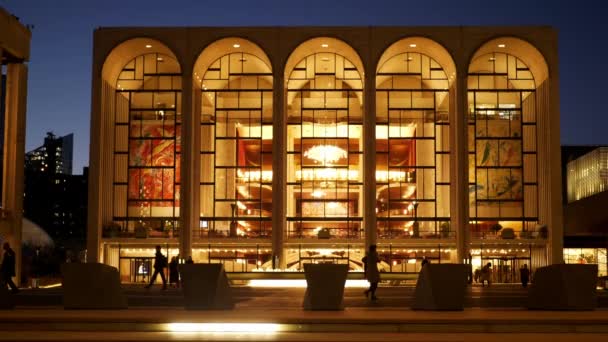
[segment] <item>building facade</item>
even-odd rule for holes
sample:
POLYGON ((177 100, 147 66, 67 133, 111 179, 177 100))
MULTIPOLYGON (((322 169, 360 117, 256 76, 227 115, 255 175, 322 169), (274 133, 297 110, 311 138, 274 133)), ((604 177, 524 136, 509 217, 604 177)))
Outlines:
POLYGON ((57 137, 51 132, 47 132, 43 145, 33 150, 26 153, 25 157, 26 169, 34 170, 42 173, 72 175, 73 144, 73 134, 68 134, 62 137, 57 137))
POLYGON ((86 228, 88 167, 84 169, 83 175, 72 175, 73 146, 73 133, 58 137, 49 131, 42 146, 26 153, 25 158, 25 181, 24 216, 43 228, 58 244, 68 248, 84 249, 86 228))
POLYGON ((192 256, 196 262, 223 262, 228 271, 301 270, 304 262, 341 261, 358 270, 367 245, 378 244, 384 272, 417 273, 422 257, 441 262, 471 262, 475 268, 492 261, 497 281, 515 281, 524 262, 534 267, 562 261, 562 217, 559 136, 559 106, 556 32, 546 27, 257 27, 253 28, 101 28, 94 32, 94 48, 89 195, 88 258, 119 267, 124 281, 140 281, 147 272, 154 245, 161 244, 171 255, 192 256))
POLYGON ((565 263, 590 264, 598 264, 598 275, 602 277, 608 276, 608 214, 605 209, 608 198, 608 146, 563 146, 562 151, 562 156, 565 152, 573 158, 561 160, 567 170, 564 174, 564 188, 568 190, 564 202, 564 259, 565 263))

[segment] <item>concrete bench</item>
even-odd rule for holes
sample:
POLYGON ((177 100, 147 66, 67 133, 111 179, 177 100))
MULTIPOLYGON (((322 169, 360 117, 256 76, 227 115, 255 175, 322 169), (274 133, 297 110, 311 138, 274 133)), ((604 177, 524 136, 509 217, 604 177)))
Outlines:
POLYGON ((307 286, 304 297, 303 306, 305 310, 344 310, 343 300, 344 289, 348 271, 348 264, 304 264, 305 276, 307 286))
POLYGON ((420 271, 415 290, 414 301, 411 309, 418 310, 463 310, 469 269, 469 265, 461 264, 426 264, 420 271))
POLYGON ((538 268, 533 275, 533 280, 528 297, 528 308, 539 310, 594 310, 597 306, 598 302, 596 289, 598 268, 597 265, 565 264, 556 264, 538 268))
POLYGON ((179 269, 182 281, 182 289, 184 296, 184 305, 186 309, 194 310, 215 309, 234 309, 234 302, 230 285, 222 264, 180 264, 179 269))
POLYGON ((14 300, 13 295, 9 291, 6 285, 0 282, 0 310, 10 310, 14 308, 14 300))
POLYGON ((63 288, 63 301, 65 309, 127 309, 128 306, 127 299, 122 290, 120 282, 118 270, 114 267, 99 263, 67 263, 61 265, 61 269, 63 288))

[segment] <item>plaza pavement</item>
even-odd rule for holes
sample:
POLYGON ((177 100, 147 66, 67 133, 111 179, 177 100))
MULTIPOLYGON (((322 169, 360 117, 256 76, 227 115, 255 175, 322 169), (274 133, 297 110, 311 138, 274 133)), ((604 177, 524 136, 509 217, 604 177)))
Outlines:
POLYGON ((159 286, 148 291, 137 285, 127 285, 125 289, 131 309, 114 311, 64 310, 61 306, 61 289, 23 290, 16 296, 17 308, 11 311, 0 311, 0 341, 260 341, 480 341, 508 341, 512 342, 531 341, 608 341, 608 297, 604 291, 600 291, 600 309, 593 311, 571 312, 528 311, 522 308, 526 297, 525 289, 511 285, 494 285, 490 288, 474 286, 467 291, 467 307, 464 311, 450 312, 416 311, 408 309, 414 287, 382 287, 378 290, 379 302, 371 303, 365 299, 360 288, 345 288, 345 311, 303 311, 301 307, 304 288, 263 288, 235 287, 234 292, 237 302, 235 309, 226 311, 189 311, 182 309, 181 291, 174 289, 161 291, 159 286), (271 324, 274 330, 262 332, 258 331, 258 324, 271 324), (188 323, 185 329, 175 329, 172 323, 188 323), (243 330, 239 327, 243 324, 255 324, 243 330), (235 331, 229 331, 235 326, 226 324, 239 324, 235 331))

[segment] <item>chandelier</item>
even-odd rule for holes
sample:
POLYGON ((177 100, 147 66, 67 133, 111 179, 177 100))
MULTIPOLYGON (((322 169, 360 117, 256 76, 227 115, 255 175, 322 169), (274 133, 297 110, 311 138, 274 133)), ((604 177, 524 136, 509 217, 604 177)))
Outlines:
POLYGON ((304 156, 308 158, 312 159, 321 163, 333 163, 339 160, 347 157, 347 152, 343 149, 336 146, 330 145, 316 145, 304 152, 304 156))

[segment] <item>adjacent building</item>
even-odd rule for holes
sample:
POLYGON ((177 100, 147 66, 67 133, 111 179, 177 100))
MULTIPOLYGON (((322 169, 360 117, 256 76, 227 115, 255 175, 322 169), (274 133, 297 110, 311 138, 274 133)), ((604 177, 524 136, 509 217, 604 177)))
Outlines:
POLYGON ((86 228, 87 194, 88 167, 84 169, 84 175, 72 175, 73 133, 59 138, 49 131, 42 146, 26 153, 25 160, 25 188, 24 215, 29 219, 40 226, 56 241, 73 248, 84 248, 84 243, 86 228))
POLYGON ((492 261, 495 281, 517 281, 523 263, 533 268, 563 261, 557 44, 557 33, 549 27, 257 27, 151 28, 99 28, 94 33, 88 233, 88 259, 118 266, 123 281, 138 281, 147 274, 155 245, 162 245, 170 256, 193 257, 196 262, 222 262, 228 271, 302 270, 303 263, 328 261, 348 263, 352 270, 359 270, 367 246, 377 243, 383 272, 416 273, 423 257, 439 262, 465 262, 477 267, 492 261))
POLYGON ((47 132, 43 145, 33 150, 26 153, 25 157, 26 169, 52 175, 56 175, 60 174, 67 175, 72 175, 73 145, 73 134, 69 134, 62 137, 58 137, 51 132, 47 132))
POLYGON ((608 201, 608 146, 565 146, 561 149, 576 158, 563 159, 567 170, 564 179, 564 187, 567 191, 564 207, 564 260, 568 263, 598 263, 599 276, 608 276, 608 213, 605 208, 608 201))

